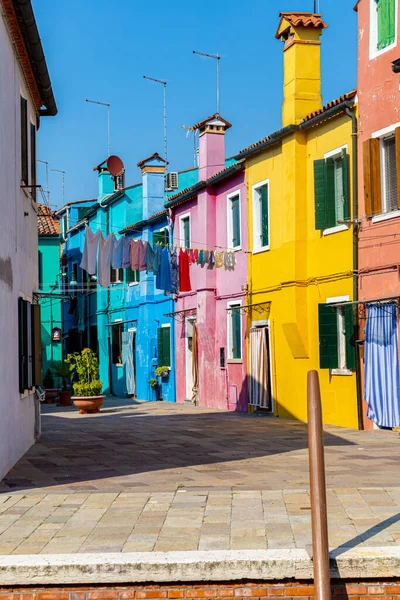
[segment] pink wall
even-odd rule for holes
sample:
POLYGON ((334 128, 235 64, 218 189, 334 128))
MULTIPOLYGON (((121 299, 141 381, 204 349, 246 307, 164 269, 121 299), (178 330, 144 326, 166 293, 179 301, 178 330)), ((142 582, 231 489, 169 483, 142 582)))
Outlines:
MULTIPOLYGON (((241 204, 241 239, 242 251, 235 252, 237 263, 234 271, 225 271, 224 267, 212 270, 195 265, 190 266, 192 292, 178 296, 176 307, 177 311, 192 308, 197 308, 197 322, 199 341, 199 406, 247 411, 248 397, 247 391, 246 318, 242 316, 242 362, 230 363, 226 358, 226 369, 220 369, 220 348, 224 346, 227 358, 227 303, 238 298, 242 300, 242 304, 246 304, 245 287, 248 281, 247 256, 245 252, 248 246, 247 233, 245 171, 234 175, 214 188, 207 188, 199 193, 197 198, 174 209, 174 233, 175 241, 179 246, 179 216, 190 212, 192 248, 215 249, 216 245, 227 248, 227 194, 240 190, 241 204)), ((183 402, 186 397, 186 347, 185 324, 176 323, 176 364, 177 402, 183 402)))
MULTIPOLYGON (((363 160, 363 142, 372 137, 373 133, 400 122, 400 106, 399 75, 392 72, 392 61, 400 57, 399 31, 397 37, 397 44, 395 48, 384 52, 375 58, 370 57, 370 0, 360 0, 358 7, 358 37, 359 41, 358 76, 359 124, 359 214, 361 221, 359 237, 359 268, 361 272, 359 280, 359 294, 361 300, 400 295, 400 278, 398 270, 400 243, 400 217, 374 223, 365 217, 363 160)), ((366 404, 364 410, 364 426, 369 429, 373 426, 366 416, 366 404)), ((360 335, 364 335, 365 322, 362 321, 360 335)), ((400 19, 397 14, 398 24, 400 19)))

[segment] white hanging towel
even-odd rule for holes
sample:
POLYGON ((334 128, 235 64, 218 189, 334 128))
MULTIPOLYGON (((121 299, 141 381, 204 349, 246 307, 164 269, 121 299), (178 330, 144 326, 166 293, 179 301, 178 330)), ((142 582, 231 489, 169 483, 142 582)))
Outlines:
POLYGON ((105 239, 101 232, 100 237, 99 245, 98 262, 98 271, 97 275, 98 279, 98 282, 101 287, 110 287, 110 274, 111 252, 113 247, 115 235, 110 233, 105 239))
POLYGON ((90 275, 96 275, 96 268, 98 247, 101 231, 99 230, 94 234, 89 227, 86 227, 85 243, 81 262, 80 267, 86 271, 90 275))

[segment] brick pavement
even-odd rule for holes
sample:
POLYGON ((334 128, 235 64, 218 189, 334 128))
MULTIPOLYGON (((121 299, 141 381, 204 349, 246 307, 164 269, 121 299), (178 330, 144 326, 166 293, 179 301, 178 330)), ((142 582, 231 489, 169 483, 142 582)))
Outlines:
MULTIPOLYGON (((162 403, 136 403, 115 399, 107 401, 100 415, 81 416, 75 410, 44 406, 42 438, 19 462, 0 485, 0 554, 54 553, 283 548, 303 547, 311 541, 306 427, 297 422, 254 415, 243 415, 162 403)), ((399 434, 391 432, 363 432, 327 427, 325 436, 330 534, 330 545, 334 548, 351 545, 395 545, 400 543, 400 487, 399 434)))

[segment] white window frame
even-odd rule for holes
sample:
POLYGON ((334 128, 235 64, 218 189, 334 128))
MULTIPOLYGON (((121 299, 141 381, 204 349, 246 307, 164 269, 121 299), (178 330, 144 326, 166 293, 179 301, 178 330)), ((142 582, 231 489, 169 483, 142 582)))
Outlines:
POLYGON ((398 32, 398 0, 395 0, 395 38, 394 42, 390 45, 380 50, 377 48, 378 38, 378 26, 376 4, 375 0, 370 0, 370 29, 369 34, 370 41, 369 56, 370 60, 373 60, 385 53, 393 49, 397 46, 398 32))
MULTIPOLYGON (((344 150, 348 153, 348 146, 349 145, 345 144, 331 151, 324 154, 324 159, 326 160, 330 158, 334 158, 333 159, 341 157, 342 151, 344 150)), ((322 235, 326 236, 348 230, 350 225, 344 224, 340 224, 333 227, 323 230, 322 235)), ((336 184, 335 186, 335 212, 336 210, 336 184)))
POLYGON ((239 189, 227 195, 227 248, 236 251, 242 250, 242 229, 241 206, 241 193, 239 189), (233 232, 232 205, 232 199, 239 197, 239 203, 238 201, 239 208, 239 229, 240 241, 239 245, 235 246, 234 247, 232 243, 233 239, 233 232))
POLYGON ((270 180, 269 178, 262 181, 258 182, 252 186, 252 200, 253 216, 252 220, 253 232, 253 246, 252 253, 254 254, 270 250, 271 239, 270 216, 270 180), (268 233, 269 243, 265 246, 261 246, 259 241, 261 236, 261 224, 259 220, 259 213, 258 206, 260 202, 258 193, 256 193, 259 188, 265 186, 265 184, 268 188, 268 233), (256 214, 257 216, 257 221, 256 218, 256 214))
POLYGON ((240 337, 241 341, 240 350, 240 358, 232 358, 232 337, 233 333, 232 328, 232 312, 229 308, 234 307, 242 306, 242 300, 236 300, 227 302, 227 363, 234 364, 238 364, 243 363, 243 342, 242 338, 243 334, 242 314, 240 320, 240 337))
MULTIPOLYGON (((394 135, 397 128, 400 127, 400 122, 397 123, 384 128, 373 133, 371 137, 374 138, 378 138, 380 141, 380 160, 381 182, 382 209, 382 213, 373 217, 372 218, 372 223, 374 223, 391 219, 400 217, 400 210, 396 210, 389 212, 383 212, 384 205, 385 189, 385 178, 384 169, 382 168, 384 155, 383 145, 382 141, 394 135)), ((400 174, 398 174, 398 185, 400 185, 400 174)))
MULTIPOLYGON (((337 307, 337 321, 338 337, 337 341, 338 349, 338 359, 339 367, 336 369, 330 369, 330 374, 340 376, 352 376, 353 372, 346 367, 346 346, 345 325, 343 307, 337 307)), ((345 302, 349 302, 350 298, 349 296, 339 296, 339 297, 326 298, 326 304, 331 304, 345 302)))
POLYGON ((183 221, 188 218, 189 220, 189 247, 191 244, 191 233, 192 235, 191 228, 191 214, 192 213, 188 212, 179 216, 179 246, 184 247, 184 236, 183 225, 183 221))

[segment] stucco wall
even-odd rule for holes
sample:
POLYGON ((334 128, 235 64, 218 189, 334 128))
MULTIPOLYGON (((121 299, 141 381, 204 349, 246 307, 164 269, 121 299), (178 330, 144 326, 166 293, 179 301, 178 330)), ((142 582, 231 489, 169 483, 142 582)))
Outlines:
POLYGON ((15 58, 11 42, 3 18, 0 13, 0 179, 1 183, 0 204, 1 217, 0 222, 0 322, 1 341, 0 362, 0 479, 5 474, 34 442, 34 397, 32 393, 23 398, 19 392, 18 325, 18 296, 23 295, 27 300, 32 300, 33 292, 37 290, 38 268, 37 233, 37 219, 34 205, 21 189, 20 138, 20 93, 28 100, 28 115, 35 123, 35 114, 18 64, 15 58))

